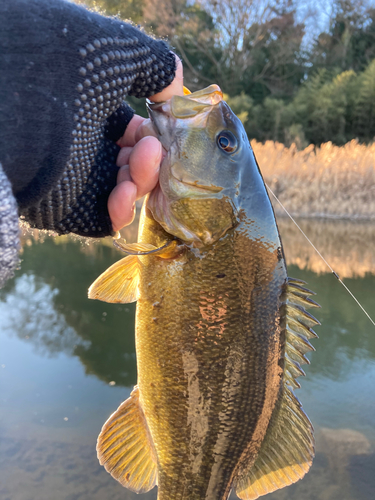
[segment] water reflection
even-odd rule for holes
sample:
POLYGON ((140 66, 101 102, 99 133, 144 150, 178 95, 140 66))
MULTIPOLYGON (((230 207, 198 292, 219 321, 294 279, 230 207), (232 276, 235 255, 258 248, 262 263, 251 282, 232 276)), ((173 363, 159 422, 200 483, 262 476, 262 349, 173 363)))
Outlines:
POLYGON ((0 296, 3 300, 1 315, 5 322, 5 327, 12 330, 18 337, 34 344, 38 351, 53 354, 63 351, 78 356, 85 367, 86 373, 95 375, 104 381, 129 386, 136 383, 136 368, 134 340, 134 304, 124 305, 107 304, 87 299, 87 290, 92 281, 105 269, 118 258, 118 253, 110 247, 95 245, 95 254, 86 255, 82 250, 86 248, 78 241, 67 240, 57 245, 53 240, 48 238, 41 244, 24 246, 21 274, 0 292, 0 296))
MULTIPOLYGON (((156 499, 156 490, 140 497, 122 488, 97 463, 95 449, 96 437, 103 422, 128 394, 136 379, 134 339, 134 305, 107 304, 87 299, 87 288, 98 275, 123 255, 112 248, 111 243, 90 245, 64 238, 55 240, 46 237, 41 245, 28 235, 24 239, 23 263, 15 278, 0 293, 0 334, 1 338, 0 371, 2 412, 0 430, 6 437, 2 439, 1 456, 3 480, 0 487, 0 497, 5 500, 50 500, 53 491, 53 500, 156 499)), ((355 303, 330 273, 324 273, 307 244, 289 222, 282 219, 279 223, 289 267, 289 275, 306 280, 310 288, 318 293, 317 298, 323 309, 313 311, 323 325, 316 329, 320 338, 314 341, 317 351, 311 355, 312 364, 306 368, 307 375, 298 394, 316 429, 317 453, 311 472, 301 481, 266 498, 277 500, 373 500, 375 488, 375 422, 375 334, 371 325, 355 303)), ((325 256, 346 279, 346 283, 370 312, 375 311, 374 225, 302 221, 301 225, 325 256)), ((126 238, 134 241, 135 232, 133 228, 126 238)))
MULTIPOLYGON (((90 244, 64 237, 59 239, 44 238, 41 245, 29 236, 25 235, 21 276, 0 293, 0 297, 5 295, 7 303, 19 303, 19 311, 7 313, 13 316, 13 330, 24 339, 26 323, 29 338, 38 348, 50 354, 69 349, 71 353, 80 358, 87 372, 97 375, 103 381, 129 386, 136 383, 136 366, 134 350, 134 304, 124 305, 107 304, 87 299, 87 288, 99 274, 123 255, 112 247, 112 240, 108 239, 104 244, 94 243, 90 244), (35 307, 41 296, 50 295, 44 306, 35 307), (44 324, 52 321, 55 326, 44 328, 44 324), (39 324, 39 328, 32 327, 39 324)), ((375 360, 375 337, 368 320, 344 289, 324 266, 292 222, 282 219, 279 223, 288 264, 288 275, 306 280, 310 288, 318 293, 317 301, 323 306, 321 310, 313 311, 324 326, 317 331, 320 338, 317 346, 319 353, 309 369, 311 373, 323 375, 337 380, 348 375, 355 359, 375 360)), ((337 264, 335 268, 343 275, 358 276, 344 281, 368 311, 374 311, 374 290, 375 258, 371 243, 375 238, 375 225, 342 221, 298 221, 328 260, 337 264)), ((126 229, 127 241, 134 241, 136 233, 136 223, 126 229)))
POLYGON ((156 489, 151 493, 140 496, 125 489, 118 483, 100 466, 96 456, 94 443, 82 443, 80 439, 76 439, 76 442, 65 442, 55 438, 51 435, 49 439, 35 438, 31 436, 25 439, 2 438, 1 456, 8 458, 2 461, 0 496, 2 500, 103 500, 107 499, 116 500, 156 500, 156 489))
MULTIPOLYGON (((350 375, 351 368, 355 365, 354 360, 375 360, 375 336, 374 329, 368 319, 361 311, 358 306, 332 274, 318 275, 310 271, 302 271, 295 265, 289 265, 288 270, 288 275, 299 277, 308 282, 309 288, 318 292, 316 299, 322 308, 313 312, 323 325, 316 329, 320 339, 313 343, 319 352, 312 354, 313 362, 309 368, 309 373, 324 375, 337 380, 350 375)), ((364 278, 356 279, 346 279, 345 283, 367 310, 371 312, 375 310, 375 276, 367 274, 364 278)))
POLYGON ((53 288, 35 277, 34 275, 21 275, 15 282, 14 287, 11 293, 6 294, 4 301, 0 302, 0 316, 2 320, 2 331, 11 335, 16 334, 19 338, 31 341, 37 354, 41 355, 54 356, 61 352, 72 355, 77 347, 81 346, 86 349, 90 346, 90 342, 84 340, 78 336, 74 328, 68 325, 63 314, 59 313, 55 308, 54 299, 59 292, 57 288, 53 288))
MULTIPOLYGON (((375 274, 375 223, 359 221, 325 220, 302 219, 297 221, 302 229, 341 278, 347 278, 364 277, 367 273, 375 274)), ((282 238, 286 257, 289 264, 294 264, 300 268, 310 270, 318 274, 329 272, 325 264, 309 244, 290 219, 278 217, 278 224, 282 238)))
MULTIPOLYGON (((375 223, 371 222, 342 220, 328 220, 302 219, 297 222, 303 230, 341 278, 350 278, 363 277, 367 274, 375 274, 375 223)), ((327 267, 290 219, 285 217, 278 217, 278 223, 288 264, 293 264, 302 269, 310 270, 317 274, 329 273, 327 267)), ((81 240, 80 250, 88 256, 101 257, 103 246, 112 248, 112 238, 107 238, 99 242, 81 240)), ((25 229, 22 236, 21 241, 24 247, 43 241, 47 238, 45 233, 34 230, 25 229)), ((138 210, 133 224, 121 230, 121 234, 129 243, 137 241, 137 230, 139 218, 140 205, 137 201, 138 210)), ((60 237, 55 240, 56 244, 64 244, 73 239, 70 237, 60 237)))

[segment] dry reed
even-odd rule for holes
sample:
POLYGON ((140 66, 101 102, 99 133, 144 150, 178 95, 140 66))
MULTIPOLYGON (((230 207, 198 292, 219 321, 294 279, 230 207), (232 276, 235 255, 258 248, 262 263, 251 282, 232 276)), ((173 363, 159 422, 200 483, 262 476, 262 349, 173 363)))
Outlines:
MULTIPOLYGON (((329 142, 317 147, 311 145, 299 152, 294 144, 288 148, 279 143, 268 141, 264 144, 252 140, 252 147, 266 182, 292 215, 304 217, 341 218, 375 220, 375 144, 367 146, 358 144, 355 139, 342 147, 336 146, 329 142)), ((274 203, 277 215, 285 215, 278 203, 274 203)))

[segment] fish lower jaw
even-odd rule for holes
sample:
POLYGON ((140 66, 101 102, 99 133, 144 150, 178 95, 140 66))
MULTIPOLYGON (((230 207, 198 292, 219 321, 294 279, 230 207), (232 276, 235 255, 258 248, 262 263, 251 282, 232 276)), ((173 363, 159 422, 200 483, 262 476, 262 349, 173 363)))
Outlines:
MULTIPOLYGON (((160 183, 151 193, 147 202, 147 206, 150 210, 156 222, 160 224, 167 233, 174 236, 192 248, 200 249, 204 247, 210 246, 220 239, 225 234, 229 228, 226 228, 219 232, 213 232, 208 229, 199 228, 191 228, 178 218, 176 216, 171 208, 171 204, 173 200, 166 196, 160 183)), ((212 198, 212 192, 202 197, 212 198)), ((181 195, 174 197, 176 200, 185 197, 181 195)), ((181 185, 181 181, 176 181, 181 185)), ((194 198, 198 198, 195 194, 194 198)))
POLYGON ((147 206, 151 212, 156 222, 160 224, 166 232, 174 236, 179 239, 184 243, 188 244, 192 244, 195 242, 202 244, 198 237, 176 218, 170 208, 170 204, 163 192, 163 191, 159 184, 151 193, 147 202, 147 206))

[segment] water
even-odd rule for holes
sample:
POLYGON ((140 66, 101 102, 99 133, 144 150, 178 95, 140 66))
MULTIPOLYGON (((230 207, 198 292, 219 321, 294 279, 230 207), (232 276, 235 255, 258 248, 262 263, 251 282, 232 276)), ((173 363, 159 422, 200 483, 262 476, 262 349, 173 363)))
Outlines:
MULTIPOLYGON (((64 238, 53 241, 48 238, 42 243, 25 238, 21 270, 0 294, 0 429, 1 437, 0 460, 0 499, 5 500, 117 500, 156 499, 156 489, 142 496, 129 492, 112 479, 97 462, 95 448, 96 438, 104 421, 129 394, 136 381, 136 364, 134 348, 134 305, 116 305, 87 300, 87 289, 93 280, 120 256, 117 251, 106 245, 87 245, 64 238)), ((306 280, 323 309, 313 311, 323 325, 317 329, 320 339, 313 342, 318 351, 310 355, 311 365, 306 368, 307 377, 301 380, 302 388, 296 392, 314 425, 317 439, 316 456, 311 472, 301 482, 265 497, 275 500, 372 500, 375 496, 375 330, 331 274, 323 273, 319 263, 287 221, 279 221, 289 265, 289 275, 306 280)), ((343 223, 323 223, 302 222, 314 241, 371 314, 375 312, 375 266, 373 250, 374 226, 343 223)))

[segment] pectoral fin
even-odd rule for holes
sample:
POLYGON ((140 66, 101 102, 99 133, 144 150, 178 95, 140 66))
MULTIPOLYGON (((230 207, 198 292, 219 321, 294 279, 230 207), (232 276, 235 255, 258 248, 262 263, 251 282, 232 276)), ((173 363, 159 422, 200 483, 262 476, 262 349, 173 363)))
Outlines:
POLYGON ((136 301, 138 297, 138 290, 140 263, 137 256, 130 255, 122 259, 114 264, 98 277, 89 288, 88 295, 89 299, 96 299, 112 303, 130 303, 136 301))
POLYGON ((97 445, 97 452, 99 461, 111 475, 125 487, 137 493, 143 493, 152 489, 157 483, 157 466, 152 441, 142 409, 139 402, 139 391, 137 387, 132 391, 130 398, 123 402, 114 414, 105 423, 99 435, 97 445))

